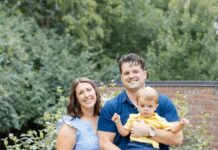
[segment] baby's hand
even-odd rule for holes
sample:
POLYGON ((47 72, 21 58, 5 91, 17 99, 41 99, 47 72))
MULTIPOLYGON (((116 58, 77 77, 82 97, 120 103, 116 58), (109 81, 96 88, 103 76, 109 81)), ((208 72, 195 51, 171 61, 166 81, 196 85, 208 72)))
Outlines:
POLYGON ((119 115, 116 113, 115 112, 111 120, 116 123, 120 122, 120 115, 119 115))
POLYGON ((190 123, 188 119, 184 118, 183 117, 180 121, 180 123, 184 125, 188 125, 190 123))

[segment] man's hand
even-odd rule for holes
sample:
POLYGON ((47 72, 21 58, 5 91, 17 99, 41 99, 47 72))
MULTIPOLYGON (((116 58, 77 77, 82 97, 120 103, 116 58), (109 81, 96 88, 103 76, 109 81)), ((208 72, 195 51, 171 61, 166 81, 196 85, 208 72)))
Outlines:
POLYGON ((134 123, 132 128, 131 129, 131 136, 136 137, 147 137, 151 135, 149 134, 151 129, 149 125, 147 125, 144 121, 140 120, 139 120, 134 123))

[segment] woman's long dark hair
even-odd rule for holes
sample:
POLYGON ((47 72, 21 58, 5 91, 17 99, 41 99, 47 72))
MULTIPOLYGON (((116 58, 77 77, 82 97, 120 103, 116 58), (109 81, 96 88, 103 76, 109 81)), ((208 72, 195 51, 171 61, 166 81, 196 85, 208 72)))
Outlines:
POLYGON ((99 115, 99 113, 101 106, 101 99, 100 94, 97 87, 92 80, 89 79, 84 77, 79 77, 81 78, 76 78, 73 82, 71 86, 70 98, 67 106, 67 114, 75 118, 76 117, 82 117, 83 113, 82 112, 80 104, 79 106, 78 100, 76 94, 76 87, 77 87, 79 83, 88 83, 94 88, 96 95, 96 99, 97 99, 96 103, 94 107, 94 116, 97 115, 99 115))

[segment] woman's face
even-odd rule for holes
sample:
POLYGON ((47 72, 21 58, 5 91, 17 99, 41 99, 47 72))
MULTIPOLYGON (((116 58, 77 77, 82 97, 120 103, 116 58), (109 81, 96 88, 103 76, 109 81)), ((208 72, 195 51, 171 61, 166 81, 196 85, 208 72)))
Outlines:
POLYGON ((87 108, 85 109, 89 108, 87 109, 91 108, 94 108, 95 105, 97 100, 96 95, 95 89, 94 89, 90 83, 83 82, 85 83, 79 83, 76 88, 76 96, 78 100, 79 105, 80 103, 81 108, 87 108))

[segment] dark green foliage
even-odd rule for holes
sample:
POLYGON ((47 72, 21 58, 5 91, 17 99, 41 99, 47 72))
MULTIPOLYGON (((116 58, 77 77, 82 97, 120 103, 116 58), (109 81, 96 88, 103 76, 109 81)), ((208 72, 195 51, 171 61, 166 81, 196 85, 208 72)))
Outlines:
POLYGON ((164 80, 217 80, 218 76, 216 75, 215 70, 218 70, 217 65, 218 48, 218 44, 214 31, 213 25, 215 16, 218 14, 218 10, 215 1, 211 1, 207 2, 202 0, 194 1, 172 1, 169 5, 169 9, 167 13, 167 18, 165 18, 164 25, 161 29, 156 40, 153 41, 149 47, 149 51, 147 54, 148 61, 149 61, 153 64, 151 70, 153 79, 164 80))
POLYGON ((151 1, 143 0, 131 0, 127 1, 123 0, 89 0, 85 1, 75 0, 39 0, 35 1, 31 0, 19 0, 12 1, 8 0, 6 4, 15 10, 22 13, 25 16, 30 16, 34 18, 41 27, 45 27, 49 29, 53 29, 60 35, 68 34, 73 40, 74 50, 70 53, 77 54, 81 51, 90 51, 98 54, 90 59, 96 63, 96 71, 108 72, 99 77, 104 80, 118 79, 116 72, 112 69, 116 62, 115 60, 122 54, 134 52, 139 54, 146 58, 151 76, 149 80, 217 80, 216 71, 217 73, 217 40, 213 26, 215 19, 218 13, 217 0, 204 1, 192 0, 167 0, 159 1, 155 0, 151 1))
POLYGON ((68 34, 61 36, 55 34, 52 30, 40 29, 36 23, 32 18, 25 18, 21 15, 17 14, 9 17, 7 15, 8 10, 6 9, 0 13, 0 41, 1 39, 0 48, 0 72, 1 70, 0 79, 0 85, 1 89, 0 102, 1 105, 0 114, 2 122, 1 125, 0 132, 5 132, 12 128, 20 129, 26 122, 31 120, 36 122, 46 109, 57 103, 58 96, 55 94, 57 86, 63 86, 67 92, 71 83, 72 79, 78 76, 83 76, 94 77, 99 76, 94 71, 95 67, 95 63, 90 60, 96 54, 92 54, 86 51, 76 55, 71 53, 74 51, 74 44, 72 39, 68 34), (85 64, 87 65, 80 65, 85 64))

